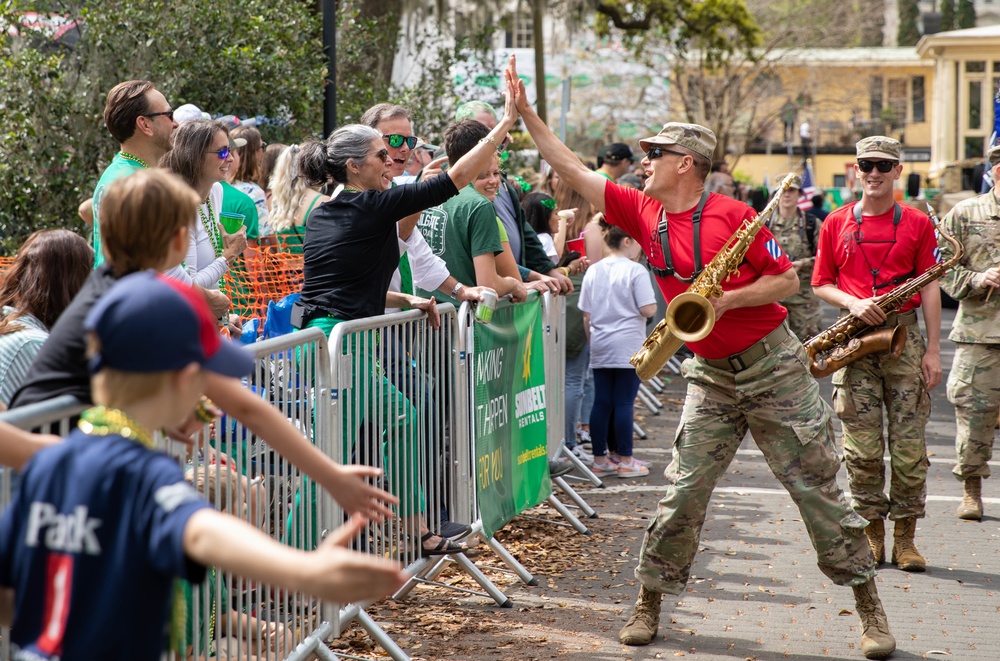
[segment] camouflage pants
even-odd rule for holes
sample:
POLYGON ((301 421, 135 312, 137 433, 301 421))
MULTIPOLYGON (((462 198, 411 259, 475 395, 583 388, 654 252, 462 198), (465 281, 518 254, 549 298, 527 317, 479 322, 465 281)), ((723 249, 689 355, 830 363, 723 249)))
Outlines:
POLYGON ((843 425, 843 443, 854 507, 863 518, 870 520, 887 517, 893 520, 925 516, 926 477, 929 464, 925 441, 925 427, 930 411, 930 401, 920 365, 926 348, 917 323, 906 326, 907 338, 905 349, 899 359, 894 359, 887 353, 870 354, 833 374, 835 410, 843 425), (885 469, 883 457, 887 444, 890 456, 891 478, 888 498, 885 493, 885 469), (888 428, 888 444, 883 431, 883 404, 888 428))
POLYGON ((650 590, 679 595, 689 578, 712 491, 731 462, 749 428, 770 467, 798 507, 816 552, 819 567, 835 584, 858 585, 874 576, 874 561, 863 531, 868 523, 852 510, 835 479, 840 464, 836 456, 830 408, 821 398, 816 381, 806 369, 806 354, 798 340, 791 336, 749 368, 738 373, 714 368, 695 358, 683 363, 683 374, 689 386, 674 445, 673 458, 665 473, 669 484, 646 533, 635 576, 650 590))
POLYGON ((810 291, 808 295, 800 293, 791 298, 780 302, 788 310, 788 323, 791 330, 802 343, 819 334, 822 329, 822 313, 819 300, 810 291))
POLYGON ((957 343, 953 364, 947 383, 948 400, 955 405, 957 426, 956 445, 957 463, 952 472, 961 481, 970 476, 990 477, 990 469, 987 462, 991 460, 998 410, 1000 406, 1000 344, 981 344, 957 343))

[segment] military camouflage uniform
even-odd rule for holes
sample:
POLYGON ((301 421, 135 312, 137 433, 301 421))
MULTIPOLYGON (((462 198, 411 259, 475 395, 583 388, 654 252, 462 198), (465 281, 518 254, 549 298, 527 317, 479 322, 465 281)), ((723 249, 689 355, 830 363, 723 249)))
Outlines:
MULTIPOLYGON (((965 253, 962 261, 941 278, 942 288, 960 304, 949 338, 957 344, 954 361, 947 383, 948 400, 955 405, 957 428, 956 444, 957 464, 952 471, 959 480, 974 476, 988 477, 998 409, 1000 405, 1000 292, 994 292, 989 301, 985 300, 990 288, 979 285, 979 274, 1000 264, 1000 205, 995 190, 960 203, 942 220, 942 229, 963 244, 965 253)), ((955 251, 945 239, 938 238, 943 260, 952 257, 955 251)))
POLYGON ((869 520, 888 517, 893 520, 911 517, 923 517, 925 512, 927 460, 924 430, 930 411, 930 401, 921 367, 926 347, 913 310, 913 323, 905 326, 907 335, 905 349, 897 360, 887 352, 870 354, 835 372, 833 376, 835 410, 843 425, 843 444, 854 506, 860 515, 869 520), (885 494, 884 453, 887 447, 883 435, 883 402, 886 410, 891 477, 888 499, 885 494))
MULTIPOLYGON (((804 213, 798 209, 795 217, 788 219, 782 217, 777 208, 766 223, 782 249, 791 261, 804 260, 803 266, 797 271, 800 283, 799 291, 779 302, 788 310, 788 321, 790 329, 803 342, 816 335, 821 331, 822 317, 820 301, 814 293, 810 283, 810 279, 815 258, 815 248, 811 251, 805 227, 807 220, 804 213)), ((820 222, 816 219, 814 233, 814 246, 819 234, 820 222)))
POLYGON ((852 510, 836 480, 840 463, 836 454, 830 408, 820 396, 816 380, 808 373, 806 353, 799 341, 790 336, 747 369, 738 373, 716 368, 695 357, 684 362, 683 375, 688 383, 688 393, 676 434, 673 459, 666 471, 668 489, 647 529, 636 576, 648 590, 679 595, 689 577, 710 497, 716 484, 727 469, 749 428, 771 469, 795 501, 817 553, 819 567, 836 585, 861 585, 874 576, 874 560, 863 530, 869 523, 852 510))

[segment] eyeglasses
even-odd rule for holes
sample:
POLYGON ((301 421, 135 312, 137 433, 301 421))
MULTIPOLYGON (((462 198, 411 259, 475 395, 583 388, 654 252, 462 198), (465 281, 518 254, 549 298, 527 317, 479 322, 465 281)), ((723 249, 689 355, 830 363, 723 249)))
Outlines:
POLYGON ((383 139, 387 140, 388 145, 393 148, 400 148, 405 143, 410 150, 414 149, 418 139, 416 136, 404 136, 400 134, 383 134, 383 139))
POLYGON ((646 155, 649 160, 655 160, 660 158, 665 154, 669 154, 681 156, 689 156, 689 154, 684 153, 668 149, 662 147, 654 146, 647 151, 646 155))
POLYGON ((869 173, 876 167, 880 173, 889 173, 897 164, 897 162, 885 160, 881 161, 859 160, 857 164, 860 171, 864 173, 869 173))
POLYGON ((144 114, 145 117, 154 118, 158 116, 165 116, 168 120, 173 121, 174 110, 171 110, 160 112, 144 114))
POLYGON ((228 158, 230 154, 230 148, 228 145, 217 150, 210 150, 206 153, 212 153, 217 155, 220 160, 224 160, 228 158))
POLYGON ((388 149, 383 148, 369 155, 373 154, 377 157, 380 162, 384 162, 388 157, 388 153, 389 155, 388 149))

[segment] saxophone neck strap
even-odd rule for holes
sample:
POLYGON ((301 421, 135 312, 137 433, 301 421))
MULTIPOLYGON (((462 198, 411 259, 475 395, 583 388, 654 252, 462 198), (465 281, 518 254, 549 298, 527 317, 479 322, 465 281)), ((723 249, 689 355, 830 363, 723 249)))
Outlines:
POLYGON ((665 265, 664 270, 651 265, 652 270, 656 276, 665 278, 672 276, 683 282, 691 282, 696 279, 703 269, 700 235, 700 224, 703 210, 710 193, 705 189, 692 216, 693 244, 694 272, 690 278, 685 278, 678 275, 674 269, 669 242, 667 215, 665 211, 661 211, 661 218, 658 228, 659 237, 665 265))

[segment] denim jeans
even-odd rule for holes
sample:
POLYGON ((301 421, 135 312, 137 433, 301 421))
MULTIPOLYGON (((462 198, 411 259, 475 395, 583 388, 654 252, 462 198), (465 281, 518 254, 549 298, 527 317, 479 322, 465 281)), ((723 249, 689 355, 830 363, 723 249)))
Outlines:
POLYGON ((565 425, 565 444, 571 449, 576 446, 576 431, 577 423, 582 420, 589 423, 590 409, 593 403, 593 391, 592 374, 589 368, 590 356, 590 348, 588 342, 576 356, 566 358, 565 390, 566 394, 565 425), (590 398, 587 402, 587 387, 588 381, 590 386, 590 398))

